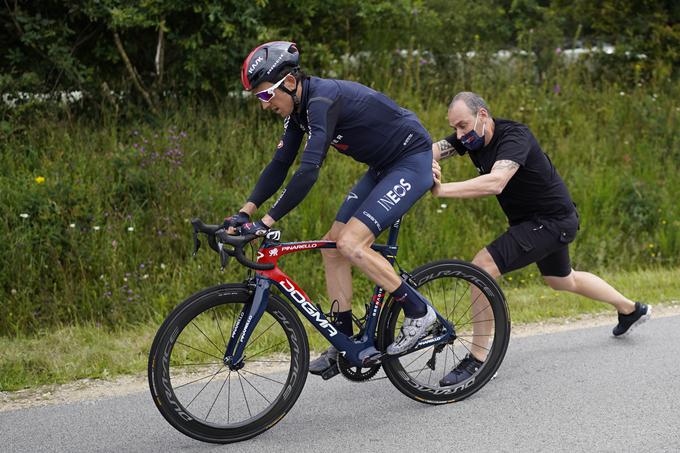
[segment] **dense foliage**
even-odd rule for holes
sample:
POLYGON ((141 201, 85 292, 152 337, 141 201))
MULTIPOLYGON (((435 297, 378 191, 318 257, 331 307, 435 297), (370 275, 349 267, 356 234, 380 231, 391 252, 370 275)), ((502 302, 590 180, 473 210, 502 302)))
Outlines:
POLYGON ((257 0, 253 2, 212 0, 193 2, 174 0, 144 0, 137 2, 118 0, 47 0, 38 2, 13 0, 0 6, 0 93, 49 93, 82 90, 90 101, 114 101, 119 94, 127 94, 150 108, 157 108, 162 97, 200 94, 220 98, 238 85, 238 68, 247 50, 265 40, 288 39, 297 41, 305 55, 305 64, 312 72, 329 69, 338 61, 363 51, 375 52, 416 47, 435 56, 440 69, 450 69, 460 63, 456 56, 469 51, 523 50, 536 54, 539 73, 547 69, 556 57, 555 48, 614 45, 615 53, 604 56, 603 70, 626 74, 644 53, 643 63, 669 74, 680 65, 680 3, 672 0, 648 0, 632 2, 625 0, 482 0, 474 3, 461 0, 409 0, 387 1, 336 0, 257 0))

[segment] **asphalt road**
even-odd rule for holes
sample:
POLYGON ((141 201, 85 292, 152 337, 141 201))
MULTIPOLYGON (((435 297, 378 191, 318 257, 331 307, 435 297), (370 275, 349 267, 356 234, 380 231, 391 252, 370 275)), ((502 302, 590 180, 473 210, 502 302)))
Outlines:
POLYGON ((497 378, 475 395, 459 403, 434 407, 416 402, 402 395, 385 379, 356 385, 339 376, 328 382, 310 375, 302 395, 293 409, 277 426, 252 440, 232 445, 212 445, 195 441, 175 431, 157 411, 148 392, 91 401, 5 412, 0 414, 0 452, 191 452, 236 451, 240 452, 321 451, 325 452, 402 451, 659 451, 680 452, 680 315, 652 320, 622 340, 610 337, 610 327, 599 327, 513 339, 497 378))

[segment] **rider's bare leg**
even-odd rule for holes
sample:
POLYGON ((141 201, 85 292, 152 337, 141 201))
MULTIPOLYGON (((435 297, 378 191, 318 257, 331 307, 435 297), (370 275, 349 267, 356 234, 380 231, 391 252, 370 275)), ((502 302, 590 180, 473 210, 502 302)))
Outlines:
MULTIPOLYGON (((486 359, 489 347, 489 341, 494 325, 494 317, 489 302, 483 293, 475 285, 470 285, 471 289, 471 311, 473 331, 472 343, 470 347, 470 351, 474 357, 481 361, 486 359)), ((499 270, 493 259, 485 247, 477 253, 472 262, 474 264, 483 269, 495 279, 501 275, 499 270)))
MULTIPOLYGON (((325 269, 326 285, 330 302, 337 300, 339 306, 331 308, 340 312, 351 310, 352 292, 353 294, 352 283, 351 263, 336 249, 321 249, 325 269)), ((330 229, 323 238, 324 240, 337 241, 346 224, 335 221, 330 229)))
POLYGON ((390 293, 394 292, 401 285, 402 281, 395 271, 390 263, 378 252, 370 248, 375 240, 373 232, 363 223, 356 218, 352 217, 340 232, 336 240, 337 244, 337 251, 349 262, 358 268, 370 279, 375 283, 390 293))

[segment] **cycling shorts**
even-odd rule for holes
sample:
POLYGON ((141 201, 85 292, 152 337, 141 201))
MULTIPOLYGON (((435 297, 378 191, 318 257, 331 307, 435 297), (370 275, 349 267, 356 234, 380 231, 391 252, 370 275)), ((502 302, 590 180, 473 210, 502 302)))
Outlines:
POLYGON ((429 147, 419 152, 405 156, 387 167, 379 171, 371 168, 360 179, 348 194, 338 212, 335 220, 342 223, 347 223, 351 217, 355 217, 369 228, 376 237, 405 214, 411 206, 428 191, 432 188, 434 182, 432 174, 432 151, 429 147))

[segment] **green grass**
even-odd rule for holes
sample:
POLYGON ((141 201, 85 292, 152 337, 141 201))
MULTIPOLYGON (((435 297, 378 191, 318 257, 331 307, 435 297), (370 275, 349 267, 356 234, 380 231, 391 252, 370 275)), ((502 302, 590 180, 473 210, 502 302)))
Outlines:
MULTIPOLYGON (((100 323, 106 329, 144 324, 163 315, 190 293, 214 284, 243 279, 244 270, 234 264, 220 275, 216 255, 205 251, 192 260, 189 218, 196 216, 215 223, 241 206, 272 154, 283 128, 281 119, 230 97, 217 107, 189 103, 166 109, 161 117, 121 116, 101 111, 97 117, 67 115, 26 109, 0 132, 0 328, 0 337, 18 337, 60 326, 100 323)), ((436 140, 450 133, 445 117, 447 103, 455 92, 468 88, 484 94, 495 116, 527 122, 566 181, 582 215, 582 228, 571 250, 574 266, 595 272, 680 266, 680 206, 675 199, 680 190, 680 86, 677 81, 659 79, 652 74, 641 74, 635 82, 592 81, 580 66, 554 67, 539 79, 529 63, 513 60, 501 66, 469 64, 460 72, 441 73, 435 68, 387 61, 339 74, 372 85, 415 111, 436 140), (555 83, 560 85, 559 95, 552 90, 555 83)), ((408 269, 439 258, 471 259, 478 250, 504 231, 506 222, 494 197, 474 200, 442 200, 426 195, 407 215, 400 237, 400 262, 408 269)), ((318 182, 304 202, 279 223, 285 241, 320 238, 327 231, 345 194, 366 168, 330 150, 318 182)), ((283 265, 305 288, 313 299, 323 301, 325 288, 320 257, 314 251, 284 259, 283 265)), ((477 175, 467 157, 443 162, 444 181, 459 180, 477 175)), ((531 271, 525 269, 516 278, 527 278, 531 271)), ((363 298, 370 290, 362 288, 356 295, 363 298)))
MULTIPOLYGON (((83 378, 110 378, 118 375, 146 373, 148 351, 161 320, 155 320, 148 323, 116 329, 111 329, 87 323, 81 325, 51 329, 43 332, 14 338, 0 337, 0 349, 3 353, 3 358, 0 362, 0 391, 11 391, 46 384, 59 384, 83 378)), ((513 325, 567 318, 577 318, 585 314, 608 313, 614 314, 611 306, 568 293, 554 291, 539 282, 539 277, 529 277, 521 284, 516 276, 501 283, 508 299, 513 325)), ((632 298, 652 303, 680 303, 680 268, 611 273, 601 275, 623 293, 632 298)), ((307 323, 311 349, 318 351, 324 349, 328 343, 316 332, 311 332, 307 323)), ((195 337, 199 345, 202 336, 188 328, 187 335, 195 337)), ((202 329, 208 333, 214 325, 211 319, 202 329)), ((190 359, 192 352, 180 350, 190 359)), ((355 313, 360 313, 360 309, 355 306, 355 313)))

